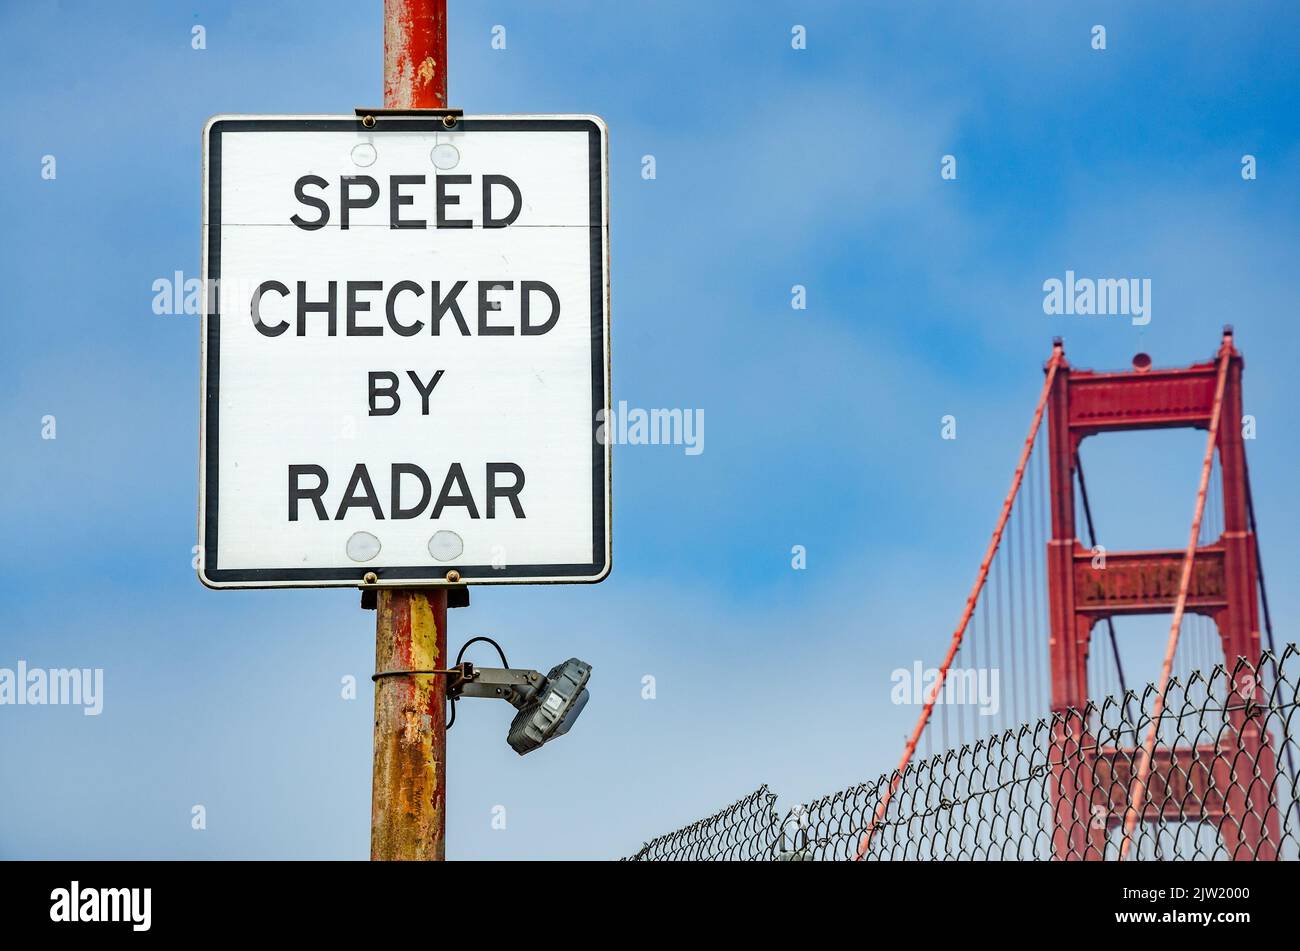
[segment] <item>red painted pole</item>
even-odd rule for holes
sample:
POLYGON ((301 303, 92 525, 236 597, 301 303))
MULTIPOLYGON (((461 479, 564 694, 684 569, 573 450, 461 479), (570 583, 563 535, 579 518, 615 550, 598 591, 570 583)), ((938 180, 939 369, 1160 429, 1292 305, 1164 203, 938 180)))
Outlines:
MULTIPOLYGON (((433 675, 382 676, 375 681, 374 756, 372 783, 371 860, 443 860, 445 856, 446 716, 445 677, 433 675)), ((384 0, 384 107, 389 108, 439 108, 447 105, 446 0, 384 0)), ((438 669, 447 667, 447 589, 384 589, 378 591, 376 617, 376 671, 438 669)))
POLYGON ((384 107, 407 109, 445 108, 447 104, 447 31, 446 0, 384 0, 384 107))

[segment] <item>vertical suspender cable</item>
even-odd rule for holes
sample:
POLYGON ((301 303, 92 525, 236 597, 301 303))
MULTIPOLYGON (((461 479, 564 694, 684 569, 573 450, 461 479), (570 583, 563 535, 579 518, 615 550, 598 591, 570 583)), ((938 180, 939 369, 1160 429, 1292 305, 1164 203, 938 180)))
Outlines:
POLYGON ((1020 556, 1017 540, 1017 524, 1019 520, 1019 504, 1014 508, 1009 522, 1010 536, 1007 548, 1008 561, 1007 570, 1009 585, 1009 648, 1007 662, 1013 681, 1010 693, 1012 700, 1009 719, 1011 723, 1019 722, 1021 709, 1019 700, 1020 686, 1019 663, 1021 658, 1017 649, 1019 616, 1016 607, 1017 599, 1016 595, 1017 563, 1020 556))
POLYGON ((1031 645, 1029 630, 1030 626, 1030 616, 1028 612, 1028 587, 1033 580, 1032 573, 1026 574, 1026 563, 1033 557, 1026 551, 1025 536, 1025 528, 1027 500, 1022 500, 1017 503, 1019 508, 1017 517, 1021 568, 1020 576, 1021 596, 1020 603, 1021 625, 1021 650, 1017 668, 1022 672, 1019 678, 1023 691, 1018 696, 1023 697, 1025 704, 1016 720, 1022 722, 1033 718, 1033 709, 1029 697, 1030 691, 1028 662, 1030 657, 1031 645))
MULTIPOLYGON (((1041 505, 1040 512, 1041 524, 1040 529, 1044 592, 1047 592, 1048 547, 1052 534, 1050 509, 1051 503, 1049 456, 1047 449, 1050 438, 1043 435, 1044 449, 1040 454, 1040 495, 1041 505)), ((1039 665, 1043 703, 1042 710, 1050 709, 1051 658, 1049 649, 1043 649, 1039 655, 1039 665)), ((1045 636, 1051 630, 1051 613, 1050 597, 1045 594, 1042 601, 1042 611, 1040 621, 1045 636)), ((1048 638, 1044 636, 1043 643, 1048 644, 1048 638)))
POLYGON ((923 708, 917 723, 906 745, 899 764, 859 844, 854 860, 860 860, 866 855, 877 824, 883 819, 892 798, 915 751, 920 736, 929 721, 938 692, 942 688, 949 669, 961 644, 964 634, 987 578, 990 566, 999 546, 1009 513, 1019 490, 1045 410, 1046 403, 1062 359, 1062 353, 1058 346, 1047 365, 1046 377, 1018 463, 998 520, 944 660, 941 665, 935 685, 923 708))
MULTIPOLYGON (((1006 668, 1007 649, 1006 644, 1006 634, 1008 618, 1006 588, 1005 549, 999 548, 994 560, 995 582, 995 589, 997 593, 997 618, 999 653, 998 660, 998 666, 1001 670, 1006 668)), ((1008 541, 1008 550, 1010 545, 1008 541)))
MULTIPOLYGON (((1274 684, 1279 676, 1277 667, 1279 660, 1276 649, 1267 594, 1259 539, 1248 467, 1245 463, 1243 454, 1243 469, 1250 529, 1254 537, 1256 561, 1256 571, 1259 581, 1259 592, 1264 619, 1269 652, 1273 656, 1274 668, 1274 684)), ((1294 788, 1297 776, 1290 743, 1284 743, 1288 768, 1294 788)), ((1293 808, 1300 808, 1300 800, 1293 800, 1293 808)))
MULTIPOLYGON (((1137 723, 1129 715, 1128 693, 1126 681, 1117 644, 1117 639, 1112 617, 1107 615, 1106 622, 1121 694, 1124 699, 1124 715, 1132 723, 1137 723)), ((1097 541, 1081 460, 1076 452, 1075 463, 1089 538, 1089 547, 1095 549, 1097 541)))
POLYGON ((1037 504, 1037 482, 1035 470, 1031 468, 1029 472, 1029 482, 1027 502, 1028 568, 1030 582, 1027 588, 1029 598, 1025 664, 1028 679, 1027 704, 1030 720, 1037 718, 1040 709, 1038 701, 1037 665, 1035 659, 1035 646, 1038 642, 1038 586, 1040 582, 1038 568, 1040 554, 1037 536, 1038 511, 1037 504))

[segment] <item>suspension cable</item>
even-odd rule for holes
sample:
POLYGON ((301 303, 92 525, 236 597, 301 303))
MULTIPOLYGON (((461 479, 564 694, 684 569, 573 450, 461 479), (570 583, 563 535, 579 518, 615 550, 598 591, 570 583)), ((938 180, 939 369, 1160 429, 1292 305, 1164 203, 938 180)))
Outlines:
POLYGON ((1218 356, 1219 363, 1215 393, 1189 540, 1183 560, 1180 582, 1158 688, 1154 698, 1152 720, 1146 741, 1139 750, 1137 767, 1130 789, 1124 819, 1123 836, 1120 847, 1120 861, 1127 859, 1132 847, 1134 829, 1145 808, 1148 781, 1152 766, 1154 748, 1160 727, 1169 683, 1191 582, 1193 564, 1197 549, 1220 422, 1228 369, 1231 358, 1230 341, 1225 339, 1218 356))
POLYGON ((866 855, 876 826, 880 823, 914 753, 920 737, 928 722, 951 665, 960 647, 964 633, 977 604, 1025 473, 1058 369, 1064 360, 1063 348, 1058 340, 1046 368, 1046 378, 1036 406, 1029 431, 1022 448, 1009 491, 1003 503, 999 518, 948 649, 929 697, 923 707, 917 723, 906 745, 898 766, 861 838, 854 860, 860 860, 866 855))
MULTIPOLYGON (((1106 621, 1117 673, 1121 695, 1124 699, 1124 713, 1129 722, 1136 723, 1130 715, 1127 684, 1118 649, 1113 617, 1108 614, 1106 621)), ((1076 450, 1075 457, 1075 465, 1089 539, 1089 547, 1095 551, 1096 545, 1096 534, 1080 456, 1076 450)))

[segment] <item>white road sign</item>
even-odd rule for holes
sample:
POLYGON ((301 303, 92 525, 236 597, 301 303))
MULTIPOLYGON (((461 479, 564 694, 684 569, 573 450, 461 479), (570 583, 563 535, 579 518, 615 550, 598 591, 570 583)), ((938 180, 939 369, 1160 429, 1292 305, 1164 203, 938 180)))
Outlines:
POLYGON ((461 118, 452 128, 431 117, 216 116, 205 126, 204 305, 200 488, 200 579, 211 587, 358 585, 372 571, 381 585, 506 582, 589 582, 603 579, 610 567, 609 447, 601 435, 609 406, 606 128, 590 116, 481 116, 461 118))

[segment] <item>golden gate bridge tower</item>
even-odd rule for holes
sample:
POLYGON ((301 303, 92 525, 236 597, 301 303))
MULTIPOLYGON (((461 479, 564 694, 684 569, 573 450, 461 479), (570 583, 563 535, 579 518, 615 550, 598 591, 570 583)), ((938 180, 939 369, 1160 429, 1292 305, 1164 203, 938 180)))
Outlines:
MULTIPOLYGON (((890 810, 897 792, 927 771, 997 758, 991 751, 1002 748, 1014 762, 997 765, 997 782, 938 782, 937 809, 948 816, 955 804, 995 796, 1000 789, 1033 788, 1036 775, 1021 775, 1039 755, 1044 759, 1044 847, 1033 846, 1034 856, 1068 861, 1126 857, 1146 847, 1240 859, 1278 859, 1283 842, 1279 819, 1297 808, 1288 719, 1270 700, 1265 680, 1278 674, 1276 656, 1261 651, 1261 609, 1271 652, 1274 648, 1244 445, 1242 383, 1243 361, 1228 327, 1213 360, 1161 370, 1143 353, 1123 372, 1099 372, 1071 367, 1059 337, 1055 342, 1028 434, 973 586, 899 764, 874 806, 855 855, 870 857, 878 830, 899 828, 900 806, 890 810), (1204 430, 1206 439, 1190 532, 1183 547, 1105 552, 1098 544, 1079 451, 1085 439, 1109 433, 1175 428, 1204 430), (1169 633, 1157 684, 1139 699, 1127 689, 1115 627, 1118 616, 1169 614, 1169 633), (971 702, 972 675, 999 672, 1001 721, 982 718, 971 702), (1196 688, 1203 692, 1196 721, 1165 705, 1196 688), (1279 787, 1278 749, 1265 724, 1281 731, 1291 792, 1279 787), (922 737, 946 751, 923 767, 911 762, 922 737), (1025 741, 1039 750, 1026 758, 1025 741)), ((943 831, 943 848, 974 853, 1010 833, 977 817, 973 832, 943 831)), ((1037 809, 1028 802, 1018 816, 1023 841, 1036 841, 1037 809)))
POLYGON ((1058 717, 1052 765, 1055 858, 1102 858, 1108 826, 1169 820, 1215 822, 1228 855, 1265 859, 1276 858, 1278 811, 1265 807, 1274 787, 1276 763, 1267 738, 1251 713, 1260 687, 1254 665, 1261 657, 1258 562, 1242 428, 1242 359, 1228 327, 1215 360, 1174 369, 1153 369, 1149 358, 1139 353, 1130 371, 1102 372, 1075 370, 1066 362, 1059 341, 1054 354, 1055 372, 1047 391, 1050 522, 1047 563, 1050 628, 1051 709, 1058 717), (1174 614, 1176 627, 1184 612, 1199 614, 1213 622, 1228 672, 1226 707, 1230 728, 1198 745, 1153 751, 1102 745, 1081 714, 1090 699, 1087 657, 1096 625, 1119 615, 1174 614), (1088 437, 1120 431, 1177 428, 1207 429, 1210 437, 1191 541, 1185 549, 1107 552, 1101 566, 1078 538, 1075 505, 1080 442, 1088 437), (1199 544, 1199 523, 1205 508, 1211 455, 1216 455, 1221 476, 1222 534, 1199 544), (1250 765, 1249 781, 1229 775, 1235 764, 1250 765))

